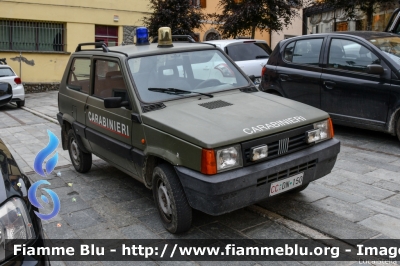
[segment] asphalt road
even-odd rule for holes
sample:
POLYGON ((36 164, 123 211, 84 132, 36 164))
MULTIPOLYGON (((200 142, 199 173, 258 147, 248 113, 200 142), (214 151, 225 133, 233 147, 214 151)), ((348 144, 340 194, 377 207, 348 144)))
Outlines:
MULTIPOLYGON (((387 134, 354 128, 335 126, 335 137, 341 141, 341 152, 332 173, 314 182, 304 191, 295 195, 283 194, 254 206, 217 217, 213 217, 200 212, 195 212, 192 229, 184 235, 174 236, 165 231, 160 222, 153 200, 151 192, 138 182, 101 160, 95 160, 92 170, 86 174, 78 174, 70 164, 67 152, 59 149, 61 159, 55 172, 47 178, 51 184, 50 188, 60 196, 62 208, 59 215, 48 222, 44 222, 45 235, 51 239, 77 238, 86 239, 98 238, 113 239, 125 238, 132 239, 205 239, 209 238, 226 239, 283 239, 328 238, 343 239, 348 244, 353 246, 366 239, 379 238, 400 238, 400 142, 397 138, 387 134), (56 172, 60 172, 61 176, 57 176, 56 172)), ((47 144, 46 130, 50 129, 59 136, 59 126, 53 122, 56 114, 57 92, 29 94, 26 101, 26 111, 11 105, 0 107, 0 136, 15 156, 18 162, 34 182, 42 178, 32 172, 34 155, 47 144), (27 110, 39 113, 42 117, 33 114, 27 110)), ((277 263, 280 265, 321 265, 317 262, 302 262, 290 261, 277 263)), ((235 265, 270 265, 270 262, 247 261, 235 265)), ((115 265, 115 263, 98 261, 86 265, 115 265)), ((187 261, 181 264, 208 265, 213 263, 187 261)), ((76 263, 55 261, 52 265, 76 265, 76 263)), ((339 263, 344 265, 359 264, 353 261, 339 263)), ((165 264, 160 262, 146 262, 146 265, 165 264)))

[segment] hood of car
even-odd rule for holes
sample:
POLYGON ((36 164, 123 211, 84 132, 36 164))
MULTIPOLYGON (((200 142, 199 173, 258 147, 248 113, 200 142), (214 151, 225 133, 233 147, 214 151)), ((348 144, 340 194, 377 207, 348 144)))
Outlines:
POLYGON ((224 93, 220 95, 216 94, 213 98, 202 97, 202 99, 189 101, 185 100, 178 100, 165 103, 166 108, 159 110, 148 112, 142 115, 143 123, 194 144, 204 148, 215 148, 269 135, 327 119, 330 116, 325 112, 310 106, 284 98, 261 92, 247 93, 236 91, 229 94, 224 93))
POLYGON ((9 198, 15 196, 23 198, 27 201, 28 190, 31 184, 26 176, 22 174, 14 158, 7 147, 0 138, 0 205, 5 202, 9 198))

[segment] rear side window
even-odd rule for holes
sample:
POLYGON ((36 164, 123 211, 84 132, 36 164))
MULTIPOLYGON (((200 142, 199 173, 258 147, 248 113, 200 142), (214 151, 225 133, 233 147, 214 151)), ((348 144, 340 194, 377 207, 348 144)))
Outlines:
POLYGON ((259 59, 268 58, 270 53, 271 53, 271 50, 267 44, 263 43, 258 43, 252 42, 254 43, 244 43, 231 45, 226 47, 226 51, 229 56, 235 61, 242 61, 259 59))
POLYGON ((90 76, 91 60, 88 58, 76 58, 71 65, 71 67, 69 71, 69 75, 67 80, 67 84, 68 88, 85 93, 85 94, 89 94, 90 86, 90 76))
POLYGON ((285 60, 290 62, 297 63, 315 65, 319 65, 319 61, 320 55, 323 39, 308 39, 304 40, 301 40, 294 42, 288 44, 285 49, 284 56, 285 60))
POLYGON ((0 68, 0 77, 16 76, 14 72, 9 68, 0 68))
POLYGON ((291 43, 287 45, 284 51, 284 59, 288 61, 292 62, 293 58, 294 47, 296 42, 291 42, 291 43))

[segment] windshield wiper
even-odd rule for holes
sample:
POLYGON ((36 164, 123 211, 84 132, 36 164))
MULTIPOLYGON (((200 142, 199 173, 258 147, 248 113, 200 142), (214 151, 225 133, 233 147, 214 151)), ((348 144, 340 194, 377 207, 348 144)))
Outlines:
POLYGON ((269 58, 269 56, 267 55, 258 55, 257 54, 256 59, 266 58, 269 58))
POLYGON ((202 93, 194 91, 183 90, 172 88, 148 88, 149 91, 151 91, 163 93, 174 95, 187 94, 195 93, 213 98, 214 97, 212 94, 202 93))

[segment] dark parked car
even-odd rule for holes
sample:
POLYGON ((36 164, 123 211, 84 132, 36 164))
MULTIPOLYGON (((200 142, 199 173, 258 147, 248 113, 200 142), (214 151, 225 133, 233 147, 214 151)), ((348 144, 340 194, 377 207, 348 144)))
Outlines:
POLYGON ((13 93, 12 92, 12 88, 11 84, 4 82, 0 82, 0 106, 4 105, 8 103, 12 100, 13 93))
POLYGON ((400 36, 391 33, 381 32, 359 32, 315 34, 297 37, 281 41, 274 50, 262 71, 262 80, 260 90, 282 96, 308 104, 328 112, 335 123, 345 125, 387 132, 400 138, 400 36))
POLYGON ((44 246, 43 234, 41 220, 35 215, 34 211, 38 211, 38 209, 30 204, 28 197, 28 191, 31 185, 30 181, 21 171, 9 150, 0 138, 0 265, 49 265, 47 256, 30 256, 19 253, 14 257, 13 250, 14 244, 26 244, 26 247, 39 247, 44 246))

